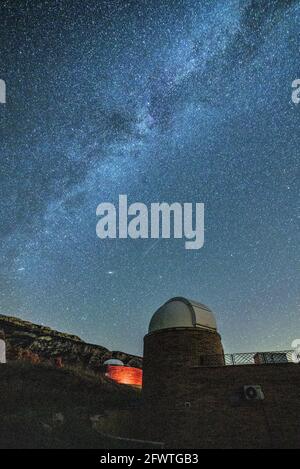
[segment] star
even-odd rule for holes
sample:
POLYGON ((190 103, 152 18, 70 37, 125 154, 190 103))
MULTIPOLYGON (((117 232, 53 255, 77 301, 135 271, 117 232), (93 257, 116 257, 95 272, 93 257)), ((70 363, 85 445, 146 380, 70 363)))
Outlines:
POLYGON ((299 200, 299 137, 300 107, 291 103, 292 81, 299 77, 300 13, 298 2, 177 1, 119 2, 89 0, 84 8, 77 2, 53 2, 37 0, 33 2, 1 2, 0 9, 3 26, 0 61, 0 79, 6 82, 7 102, 0 105, 1 146, 0 205, 1 286, 0 312, 64 330, 111 349, 142 355, 141 338, 146 334, 151 315, 172 296, 185 296, 206 304, 214 311, 227 353, 252 350, 288 350, 300 325, 299 302, 299 233, 296 212, 299 200), (96 208, 101 203, 117 204, 119 194, 126 194, 130 203, 205 203, 205 245, 200 251, 187 252, 177 239, 98 239, 96 233, 96 208))

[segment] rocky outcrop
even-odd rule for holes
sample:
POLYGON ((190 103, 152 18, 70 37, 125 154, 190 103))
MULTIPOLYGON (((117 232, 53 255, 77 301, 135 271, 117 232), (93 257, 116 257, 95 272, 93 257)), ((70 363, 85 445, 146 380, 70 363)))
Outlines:
POLYGON ((4 331, 7 345, 7 354, 8 360, 17 360, 23 357, 34 357, 35 360, 48 362, 60 359, 64 365, 77 366, 96 370, 100 368, 107 359, 115 358, 123 361, 125 365, 142 368, 142 358, 117 351, 111 351, 101 346, 86 343, 77 336, 68 334, 53 330, 51 328, 38 325, 16 318, 8 316, 0 315, 0 330, 4 331))

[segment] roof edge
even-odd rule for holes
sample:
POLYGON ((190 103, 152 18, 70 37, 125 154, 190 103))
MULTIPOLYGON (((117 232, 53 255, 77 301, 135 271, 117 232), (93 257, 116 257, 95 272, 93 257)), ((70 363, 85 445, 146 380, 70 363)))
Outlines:
POLYGON ((202 308, 208 312, 213 313, 213 311, 207 306, 194 300, 189 299, 184 297, 178 296, 179 297, 174 297, 170 299, 161 306, 162 307, 174 301, 180 301, 186 304, 187 306, 191 307, 195 306, 194 305, 202 308))

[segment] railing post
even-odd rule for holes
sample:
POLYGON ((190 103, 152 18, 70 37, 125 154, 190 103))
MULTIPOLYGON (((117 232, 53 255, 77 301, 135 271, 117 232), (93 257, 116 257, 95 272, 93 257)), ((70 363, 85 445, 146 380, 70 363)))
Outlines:
POLYGON ((264 360, 264 364, 268 364, 267 355, 265 352, 263 355, 264 360))

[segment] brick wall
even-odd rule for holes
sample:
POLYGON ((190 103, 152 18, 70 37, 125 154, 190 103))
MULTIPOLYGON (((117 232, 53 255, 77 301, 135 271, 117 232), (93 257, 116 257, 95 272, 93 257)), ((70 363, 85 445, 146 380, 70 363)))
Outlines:
POLYGON ((216 355, 220 357, 220 364, 224 364, 223 355, 223 349, 220 334, 199 328, 179 328, 177 329, 166 329, 148 334, 144 339, 143 380, 143 385, 144 395, 146 399, 159 399, 160 401, 169 399, 169 389, 177 385, 178 376, 180 375, 180 370, 185 368, 199 365, 199 359, 201 355, 216 355), (167 382, 167 387, 164 386, 167 382))
POLYGON ((148 415, 148 426, 151 437, 165 441, 168 447, 191 448, 300 448, 300 365, 283 364, 281 365, 249 365, 233 367, 203 368, 189 367, 161 367, 159 377, 156 381, 157 388, 155 394, 146 397, 145 402, 151 409, 148 415), (249 402, 240 398, 240 392, 244 385, 261 385, 265 395, 265 401, 249 402))

